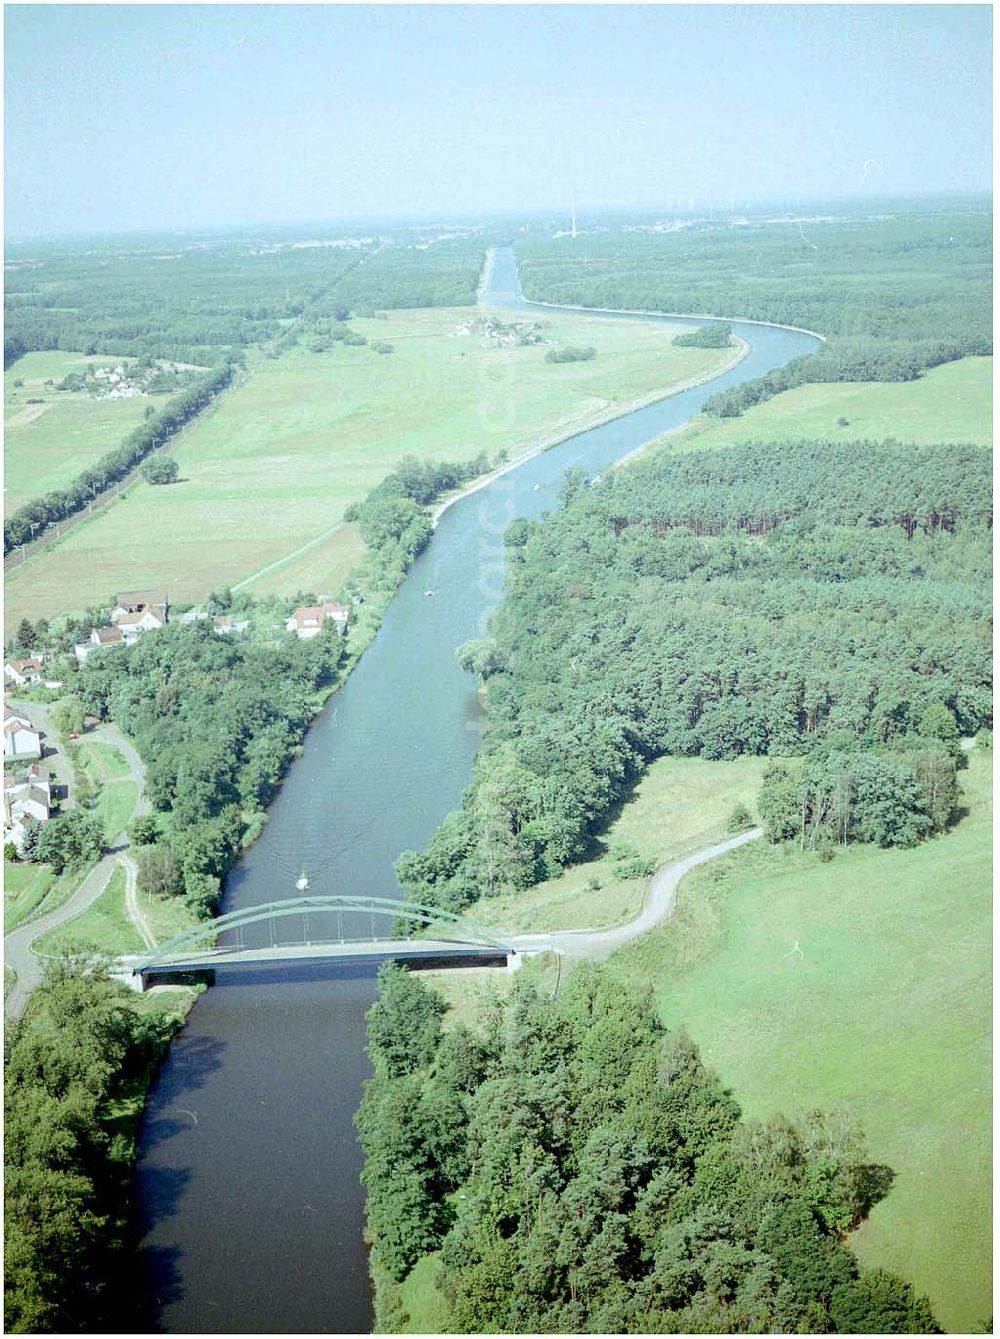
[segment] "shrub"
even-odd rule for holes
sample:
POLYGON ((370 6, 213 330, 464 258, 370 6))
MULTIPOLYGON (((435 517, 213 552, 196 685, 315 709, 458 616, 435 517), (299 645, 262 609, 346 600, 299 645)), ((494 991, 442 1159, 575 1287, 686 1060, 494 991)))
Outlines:
POLYGON ((727 831, 734 834, 743 832, 753 826, 753 819, 748 809, 742 804, 738 804, 731 813, 727 823, 727 831))
POLYGON ((545 362, 551 364, 558 364, 593 360, 597 355, 597 349, 591 346, 565 346, 557 349, 551 349, 546 353, 545 362))
POLYGON ((176 481, 179 473, 179 464, 175 459, 159 455, 151 458, 144 462, 140 468, 141 477, 148 483, 154 485, 164 485, 176 481))

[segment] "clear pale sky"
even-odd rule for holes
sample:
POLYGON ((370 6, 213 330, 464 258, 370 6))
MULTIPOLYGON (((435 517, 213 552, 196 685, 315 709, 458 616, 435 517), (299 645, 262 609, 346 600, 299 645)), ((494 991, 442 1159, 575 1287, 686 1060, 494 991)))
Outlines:
POLYGON ((673 199, 798 198, 988 189, 991 181, 991 14, 988 6, 485 6, 53 5, 6 6, 6 229, 8 235, 397 216, 448 215, 580 205, 666 205, 673 199))

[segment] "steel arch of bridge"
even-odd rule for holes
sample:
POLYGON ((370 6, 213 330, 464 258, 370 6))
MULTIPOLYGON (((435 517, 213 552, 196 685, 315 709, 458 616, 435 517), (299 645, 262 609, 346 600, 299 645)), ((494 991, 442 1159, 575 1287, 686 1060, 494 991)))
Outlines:
MULTIPOLYGON (((205 939, 228 930, 237 930, 255 924, 310 912, 357 912, 386 915, 415 924, 425 925, 449 933, 444 941, 482 944, 510 952, 509 938, 501 931, 461 917, 444 909, 401 900, 347 895, 318 896, 309 895, 278 901, 225 914, 178 934, 141 959, 133 970, 144 971, 163 963, 199 944, 205 939)), ((358 942, 323 940, 316 943, 358 942)), ((224 954, 227 948, 212 950, 224 954)), ((231 952, 241 951, 236 945, 231 952)))

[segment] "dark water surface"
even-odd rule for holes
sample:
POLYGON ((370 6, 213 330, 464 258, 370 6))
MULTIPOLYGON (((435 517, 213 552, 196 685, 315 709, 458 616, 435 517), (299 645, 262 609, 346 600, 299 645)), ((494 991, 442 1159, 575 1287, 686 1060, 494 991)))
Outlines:
MULTIPOLYGON (((230 976, 201 998, 171 1050, 147 1104, 137 1171, 152 1326, 169 1332, 364 1332, 371 1328, 370 1292, 362 1231, 361 1157, 352 1122, 369 1068, 364 1052, 364 1013, 376 995, 372 976, 347 973, 335 978, 230 976)), ((395 896, 393 865, 401 850, 421 847, 469 783, 480 723, 475 686, 455 662, 455 648, 481 632, 502 591, 502 528, 515 516, 533 517, 554 508, 565 469, 580 464, 593 475, 652 438, 692 417, 710 393, 766 372, 817 346, 812 337, 768 327, 733 325, 753 350, 736 368, 713 381, 575 437, 527 462, 446 510, 431 543, 396 594, 377 637, 347 683, 318 718, 271 811, 265 833, 229 877, 226 911, 296 895, 295 881, 304 870, 312 892, 395 896)), ((500 251, 483 301, 507 309, 523 306, 512 252, 500 251)), ((508 407, 502 385, 483 385, 483 422, 502 422, 508 407)))

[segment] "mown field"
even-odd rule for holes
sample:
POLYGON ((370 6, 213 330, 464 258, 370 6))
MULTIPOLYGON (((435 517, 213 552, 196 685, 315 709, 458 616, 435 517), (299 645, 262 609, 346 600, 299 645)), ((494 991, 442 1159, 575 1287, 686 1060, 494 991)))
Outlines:
POLYGON ((142 419, 146 406, 161 407, 170 396, 160 395, 113 400, 96 399, 85 392, 61 391, 44 383, 49 379, 57 385, 68 374, 81 372, 86 364, 113 366, 121 361, 109 356, 85 356, 74 352, 32 352, 21 357, 4 374, 5 487, 4 508, 7 516, 30 499, 68 484, 76 475, 118 444, 142 419), (27 404, 28 399, 41 399, 41 404, 27 404))
POLYGON ((754 441, 777 440, 879 441, 889 438, 920 444, 946 442, 988 444, 992 442, 992 357, 969 357, 928 370, 916 381, 888 383, 829 383, 805 385, 785 392, 735 417, 721 420, 701 418, 690 429, 668 440, 676 450, 699 450, 754 441))
POLYGON ((158 489, 139 483, 125 497, 13 572, 8 580, 7 623, 83 608, 121 587, 165 586, 176 600, 202 598, 214 587, 250 578, 253 591, 335 589, 360 554, 357 532, 340 524, 343 512, 409 452, 424 458, 459 459, 506 449, 512 457, 609 416, 680 381, 702 374, 732 356, 726 352, 670 348, 670 333, 647 323, 546 315, 546 335, 564 343, 593 344, 599 351, 593 362, 546 365, 544 345, 500 349, 454 333, 469 311, 434 310, 392 313, 387 319, 354 320, 353 326, 373 340, 393 343, 394 353, 382 356, 368 347, 337 346, 327 354, 298 349, 263 364, 186 433, 176 450, 182 482, 158 489))
POLYGON ((816 856, 754 844, 692 873, 681 886, 675 920, 613 957, 612 964, 632 979, 650 982, 666 1023, 685 1026, 750 1116, 797 1115, 816 1107, 841 1107, 856 1116, 867 1133, 872 1157, 896 1170, 894 1189, 852 1240, 863 1261, 899 1272, 928 1294, 945 1328, 966 1332, 991 1314, 991 754, 974 750, 961 780, 967 814, 952 832, 912 850, 885 851, 858 846, 824 864, 816 856))
POLYGON ((616 848, 626 845, 661 866, 726 838, 728 818, 739 803, 752 812, 767 758, 749 757, 710 763, 699 758, 664 757, 653 762, 637 785, 632 801, 625 805, 600 840, 601 851, 592 860, 566 869, 557 877, 541 883, 523 893, 479 900, 470 911, 476 920, 511 930, 536 931, 614 926, 634 917, 640 911, 648 880, 615 877, 616 848))

